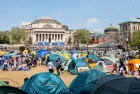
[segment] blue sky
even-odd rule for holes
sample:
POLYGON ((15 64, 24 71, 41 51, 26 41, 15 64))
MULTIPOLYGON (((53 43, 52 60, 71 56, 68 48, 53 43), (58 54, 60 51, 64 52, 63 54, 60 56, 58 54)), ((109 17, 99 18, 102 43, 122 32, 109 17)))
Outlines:
POLYGON ((9 30, 14 26, 20 26, 22 21, 23 22, 31 22, 41 17, 42 16, 49 16, 68 26, 73 29, 86 28, 90 30, 90 31, 94 31, 101 32, 112 23, 115 26, 119 28, 118 23, 139 17, 140 17, 140 10, 139 12, 140 6, 140 0, 0 0, 0 31, 3 30, 9 30))

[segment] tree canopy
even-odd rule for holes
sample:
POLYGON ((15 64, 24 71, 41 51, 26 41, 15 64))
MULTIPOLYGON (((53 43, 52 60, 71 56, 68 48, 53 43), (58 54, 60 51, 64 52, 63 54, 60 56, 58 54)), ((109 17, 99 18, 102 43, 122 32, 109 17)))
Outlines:
POLYGON ((140 48, 140 30, 136 30, 133 34, 132 39, 130 44, 132 44, 130 45, 134 47, 139 46, 140 48))
POLYGON ((26 32, 20 28, 18 27, 13 27, 9 33, 8 36, 9 34, 10 42, 13 44, 23 43, 24 42, 25 43, 29 38, 29 34, 30 33, 26 32))
POLYGON ((85 29, 79 29, 75 31, 73 37, 74 35, 74 42, 76 43, 80 43, 84 44, 92 42, 91 41, 91 32, 89 30, 85 29))
POLYGON ((7 32, 6 31, 2 31, 0 34, 0 44, 9 44, 10 43, 9 39, 7 35, 7 32))

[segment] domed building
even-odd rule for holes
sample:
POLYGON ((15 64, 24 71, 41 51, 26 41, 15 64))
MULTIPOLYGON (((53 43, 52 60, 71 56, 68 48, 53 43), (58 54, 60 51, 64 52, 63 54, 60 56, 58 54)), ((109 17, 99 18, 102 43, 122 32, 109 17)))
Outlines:
POLYGON ((119 32, 118 28, 115 27, 111 24, 109 27, 104 30, 104 33, 108 35, 111 35, 118 34, 118 30, 119 32))
POLYGON ((74 30, 71 30, 67 27, 69 26, 64 25, 56 20, 50 17, 46 16, 42 17, 40 17, 40 18, 32 22, 23 22, 22 25, 22 29, 25 30, 25 31, 30 33, 30 38, 31 36, 32 42, 33 44, 41 42, 45 43, 44 42, 52 43, 53 44, 55 42, 63 42, 63 43, 67 42, 69 37, 73 35, 72 34, 74 30))
POLYGON ((104 30, 104 34, 107 34, 111 39, 112 40, 113 40, 117 43, 119 43, 120 35, 119 37, 119 32, 118 28, 115 27, 111 24, 109 27, 104 30))

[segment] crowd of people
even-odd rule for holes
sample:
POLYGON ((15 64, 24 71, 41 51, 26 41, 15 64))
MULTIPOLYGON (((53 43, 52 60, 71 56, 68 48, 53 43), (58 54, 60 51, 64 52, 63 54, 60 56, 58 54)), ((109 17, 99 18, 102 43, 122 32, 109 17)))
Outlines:
MULTIPOLYGON (((111 52, 113 52, 113 54, 114 54, 116 58, 120 58, 120 62, 118 67, 115 63, 113 66, 114 67, 111 73, 114 73, 114 71, 119 74, 123 76, 128 73, 133 75, 136 72, 132 70, 130 71, 132 72, 128 72, 127 70, 127 66, 126 66, 129 60, 134 59, 137 54, 133 52, 128 51, 124 52, 123 52, 119 50, 115 51, 117 50, 110 48, 111 49, 98 48, 90 49, 85 47, 81 48, 68 46, 58 46, 43 48, 43 46, 29 46, 30 51, 34 51, 35 49, 37 50, 42 49, 46 49, 51 52, 52 51, 60 51, 67 50, 65 51, 77 50, 81 50, 82 52, 82 50, 86 51, 84 49, 88 50, 87 53, 88 54, 95 54, 99 57, 106 55, 110 55, 111 52)), ((1 56, 0 58, 0 62, 4 62, 2 66, 2 70, 5 71, 11 70, 14 71, 27 71, 31 69, 33 68, 31 67, 41 66, 46 64, 47 60, 47 58, 45 56, 43 57, 30 56, 26 54, 26 55, 17 56, 9 57, 1 56)), ((62 62, 59 57, 56 61, 56 70, 58 75, 60 75, 62 70, 64 70, 62 64, 62 62)), ((53 61, 50 60, 47 65, 49 70, 49 72, 54 72, 54 68, 53 61)), ((140 77, 140 65, 139 68, 138 73, 140 77)), ((9 50, 11 50, 10 48, 9 50)))

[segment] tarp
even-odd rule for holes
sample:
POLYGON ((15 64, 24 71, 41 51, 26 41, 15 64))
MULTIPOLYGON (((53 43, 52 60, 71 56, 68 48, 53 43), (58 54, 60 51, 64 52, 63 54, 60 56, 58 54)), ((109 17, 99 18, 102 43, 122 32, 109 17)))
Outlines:
POLYGON ((75 75, 84 71, 87 71, 91 69, 89 65, 88 66, 88 62, 87 64, 83 59, 75 59, 71 61, 68 67, 68 71, 73 74, 75 75))
POLYGON ((140 94, 140 80, 136 78, 126 78, 122 76, 108 75, 109 76, 105 76, 101 78, 97 81, 96 82, 96 83, 95 88, 94 86, 92 93, 90 94, 140 94))
POLYGON ((66 43, 62 42, 57 43, 60 45, 64 45, 66 43))
POLYGON ((55 45, 59 45, 58 42, 54 42, 51 44, 55 45))
POLYGON ((7 54, 4 56, 12 57, 16 55, 16 52, 11 53, 7 54))
POLYGON ((48 58, 47 64, 51 59, 53 62, 54 66, 56 66, 56 59, 57 61, 59 57, 63 64, 67 61, 61 56, 56 54, 54 54, 52 55, 51 54, 48 58))
POLYGON ((37 42, 36 44, 40 45, 44 45, 44 43, 42 42, 37 42))
POLYGON ((37 57, 43 57, 47 54, 48 54, 50 53, 46 50, 39 50, 37 53, 37 57))
POLYGON ((45 47, 46 46, 49 46, 51 44, 48 42, 44 42, 45 47))
POLYGON ((24 84, 21 89, 29 94, 69 94, 69 90, 61 79, 56 75, 51 73, 46 72, 44 73, 39 73, 33 76, 27 80, 24 84))
POLYGON ((80 73, 71 83, 69 88, 72 93, 75 94, 91 94, 92 90, 95 85, 95 83, 97 80, 98 79, 101 77, 106 75, 107 74, 100 71, 91 69, 92 70, 88 70, 90 71, 80 73))

